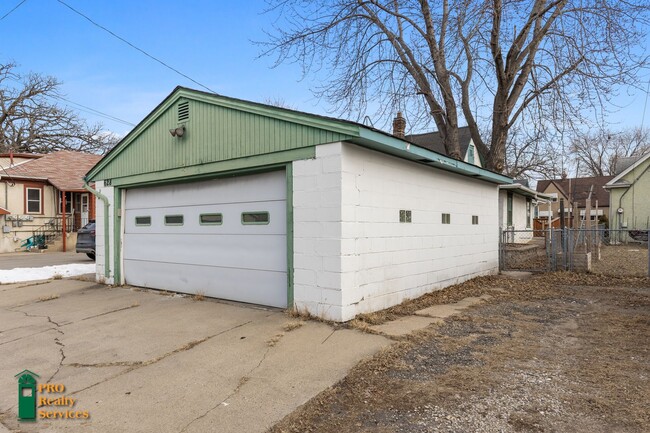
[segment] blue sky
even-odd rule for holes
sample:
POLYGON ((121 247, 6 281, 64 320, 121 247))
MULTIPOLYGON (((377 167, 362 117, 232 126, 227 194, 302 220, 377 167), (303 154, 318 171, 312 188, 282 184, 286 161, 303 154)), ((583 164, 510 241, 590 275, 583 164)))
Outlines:
MULTIPOLYGON (((127 40, 220 94, 262 102, 268 98, 280 98, 298 109, 326 115, 326 104, 315 100, 309 90, 314 81, 301 81, 300 67, 294 65, 284 65, 271 70, 272 58, 257 59, 261 48, 250 41, 264 39, 263 29, 270 27, 270 16, 262 14, 266 4, 261 0, 231 1, 152 1, 93 1, 65 0, 72 6, 127 40)), ((68 99, 136 124, 178 85, 199 88, 195 84, 169 70, 98 28, 54 0, 29 0, 0 23, 0 62, 15 61, 22 73, 31 71, 54 76, 63 82, 62 90, 68 99)), ((82 112, 81 115, 93 121, 101 121, 108 128, 122 134, 129 131, 128 126, 82 112)), ((0 17, 17 4, 20 0, 1 0, 0 17)))
MULTIPOLYGON (((64 0, 70 5, 134 44, 220 94, 255 101, 280 98, 296 109, 319 114, 328 114, 329 104, 314 98, 309 89, 317 84, 318 76, 311 76, 303 81, 299 66, 288 64, 272 69, 272 58, 257 59, 261 49, 250 41, 265 39, 263 30, 271 28, 273 16, 262 13, 266 5, 263 0, 230 1, 226 0, 201 1, 197 0, 175 1, 163 0, 107 1, 64 0)), ((15 61, 22 73, 31 71, 54 76, 64 83, 61 88, 67 99, 137 124, 177 85, 198 88, 195 84, 164 67, 96 27, 55 0, 28 0, 0 23, 0 62, 15 61)), ((610 120, 622 126, 640 125, 646 96, 644 92, 632 91, 632 97, 625 90, 618 101, 624 108, 610 120)), ((92 122, 101 121, 107 128, 123 136, 131 127, 81 111, 81 116, 92 122)), ((0 17, 18 4, 21 0, 0 0, 0 17)), ((650 123, 646 114, 646 127, 650 123)))

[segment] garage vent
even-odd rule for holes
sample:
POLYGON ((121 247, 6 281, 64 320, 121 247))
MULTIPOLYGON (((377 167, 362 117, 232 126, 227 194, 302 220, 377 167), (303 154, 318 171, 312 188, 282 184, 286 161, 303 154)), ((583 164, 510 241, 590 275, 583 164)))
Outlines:
POLYGON ((190 102, 186 101, 178 104, 178 122, 180 123, 188 120, 189 118, 189 103, 190 102))

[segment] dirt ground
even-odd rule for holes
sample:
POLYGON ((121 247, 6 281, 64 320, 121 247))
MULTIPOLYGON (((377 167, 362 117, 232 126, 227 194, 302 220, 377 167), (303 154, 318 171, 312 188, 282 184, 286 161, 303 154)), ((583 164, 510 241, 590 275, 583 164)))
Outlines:
POLYGON ((468 296, 490 294, 493 299, 397 343, 356 367, 345 379, 316 397, 272 428, 271 432, 589 432, 647 432, 650 424, 650 280, 646 278, 610 277, 553 272, 522 280, 493 277, 481 278, 434 293, 383 312, 363 317, 354 324, 377 323, 411 313, 426 306, 457 301, 468 296))
POLYGON ((648 266, 648 252, 647 245, 633 244, 628 245, 604 246, 601 249, 601 260, 592 260, 592 272, 611 275, 647 276, 648 266))

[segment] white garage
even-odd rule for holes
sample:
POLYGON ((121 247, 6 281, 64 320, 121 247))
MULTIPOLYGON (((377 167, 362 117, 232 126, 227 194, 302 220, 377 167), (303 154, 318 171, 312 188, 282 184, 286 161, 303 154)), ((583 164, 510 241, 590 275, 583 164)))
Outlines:
POLYGON ((333 321, 347 321, 362 313, 376 311, 435 290, 479 276, 498 272, 498 184, 512 184, 512 179, 409 143, 401 138, 357 123, 285 109, 178 87, 88 173, 86 181, 95 183, 95 189, 88 187, 97 197, 97 280, 110 284, 126 284, 276 307, 292 308, 333 321))
POLYGON ((279 307, 287 307, 286 202, 285 171, 274 172, 197 182, 126 190, 123 244, 124 279, 127 284, 194 294, 199 293, 212 297, 279 307))

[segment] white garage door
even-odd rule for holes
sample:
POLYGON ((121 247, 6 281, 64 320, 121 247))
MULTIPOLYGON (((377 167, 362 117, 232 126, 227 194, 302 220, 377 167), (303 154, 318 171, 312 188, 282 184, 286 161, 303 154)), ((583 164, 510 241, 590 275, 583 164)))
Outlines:
POLYGON ((124 272, 126 284, 194 294, 198 292, 213 297, 286 308, 287 302, 286 202, 285 171, 267 173, 191 183, 147 188, 130 189, 126 191, 124 250, 124 272))

